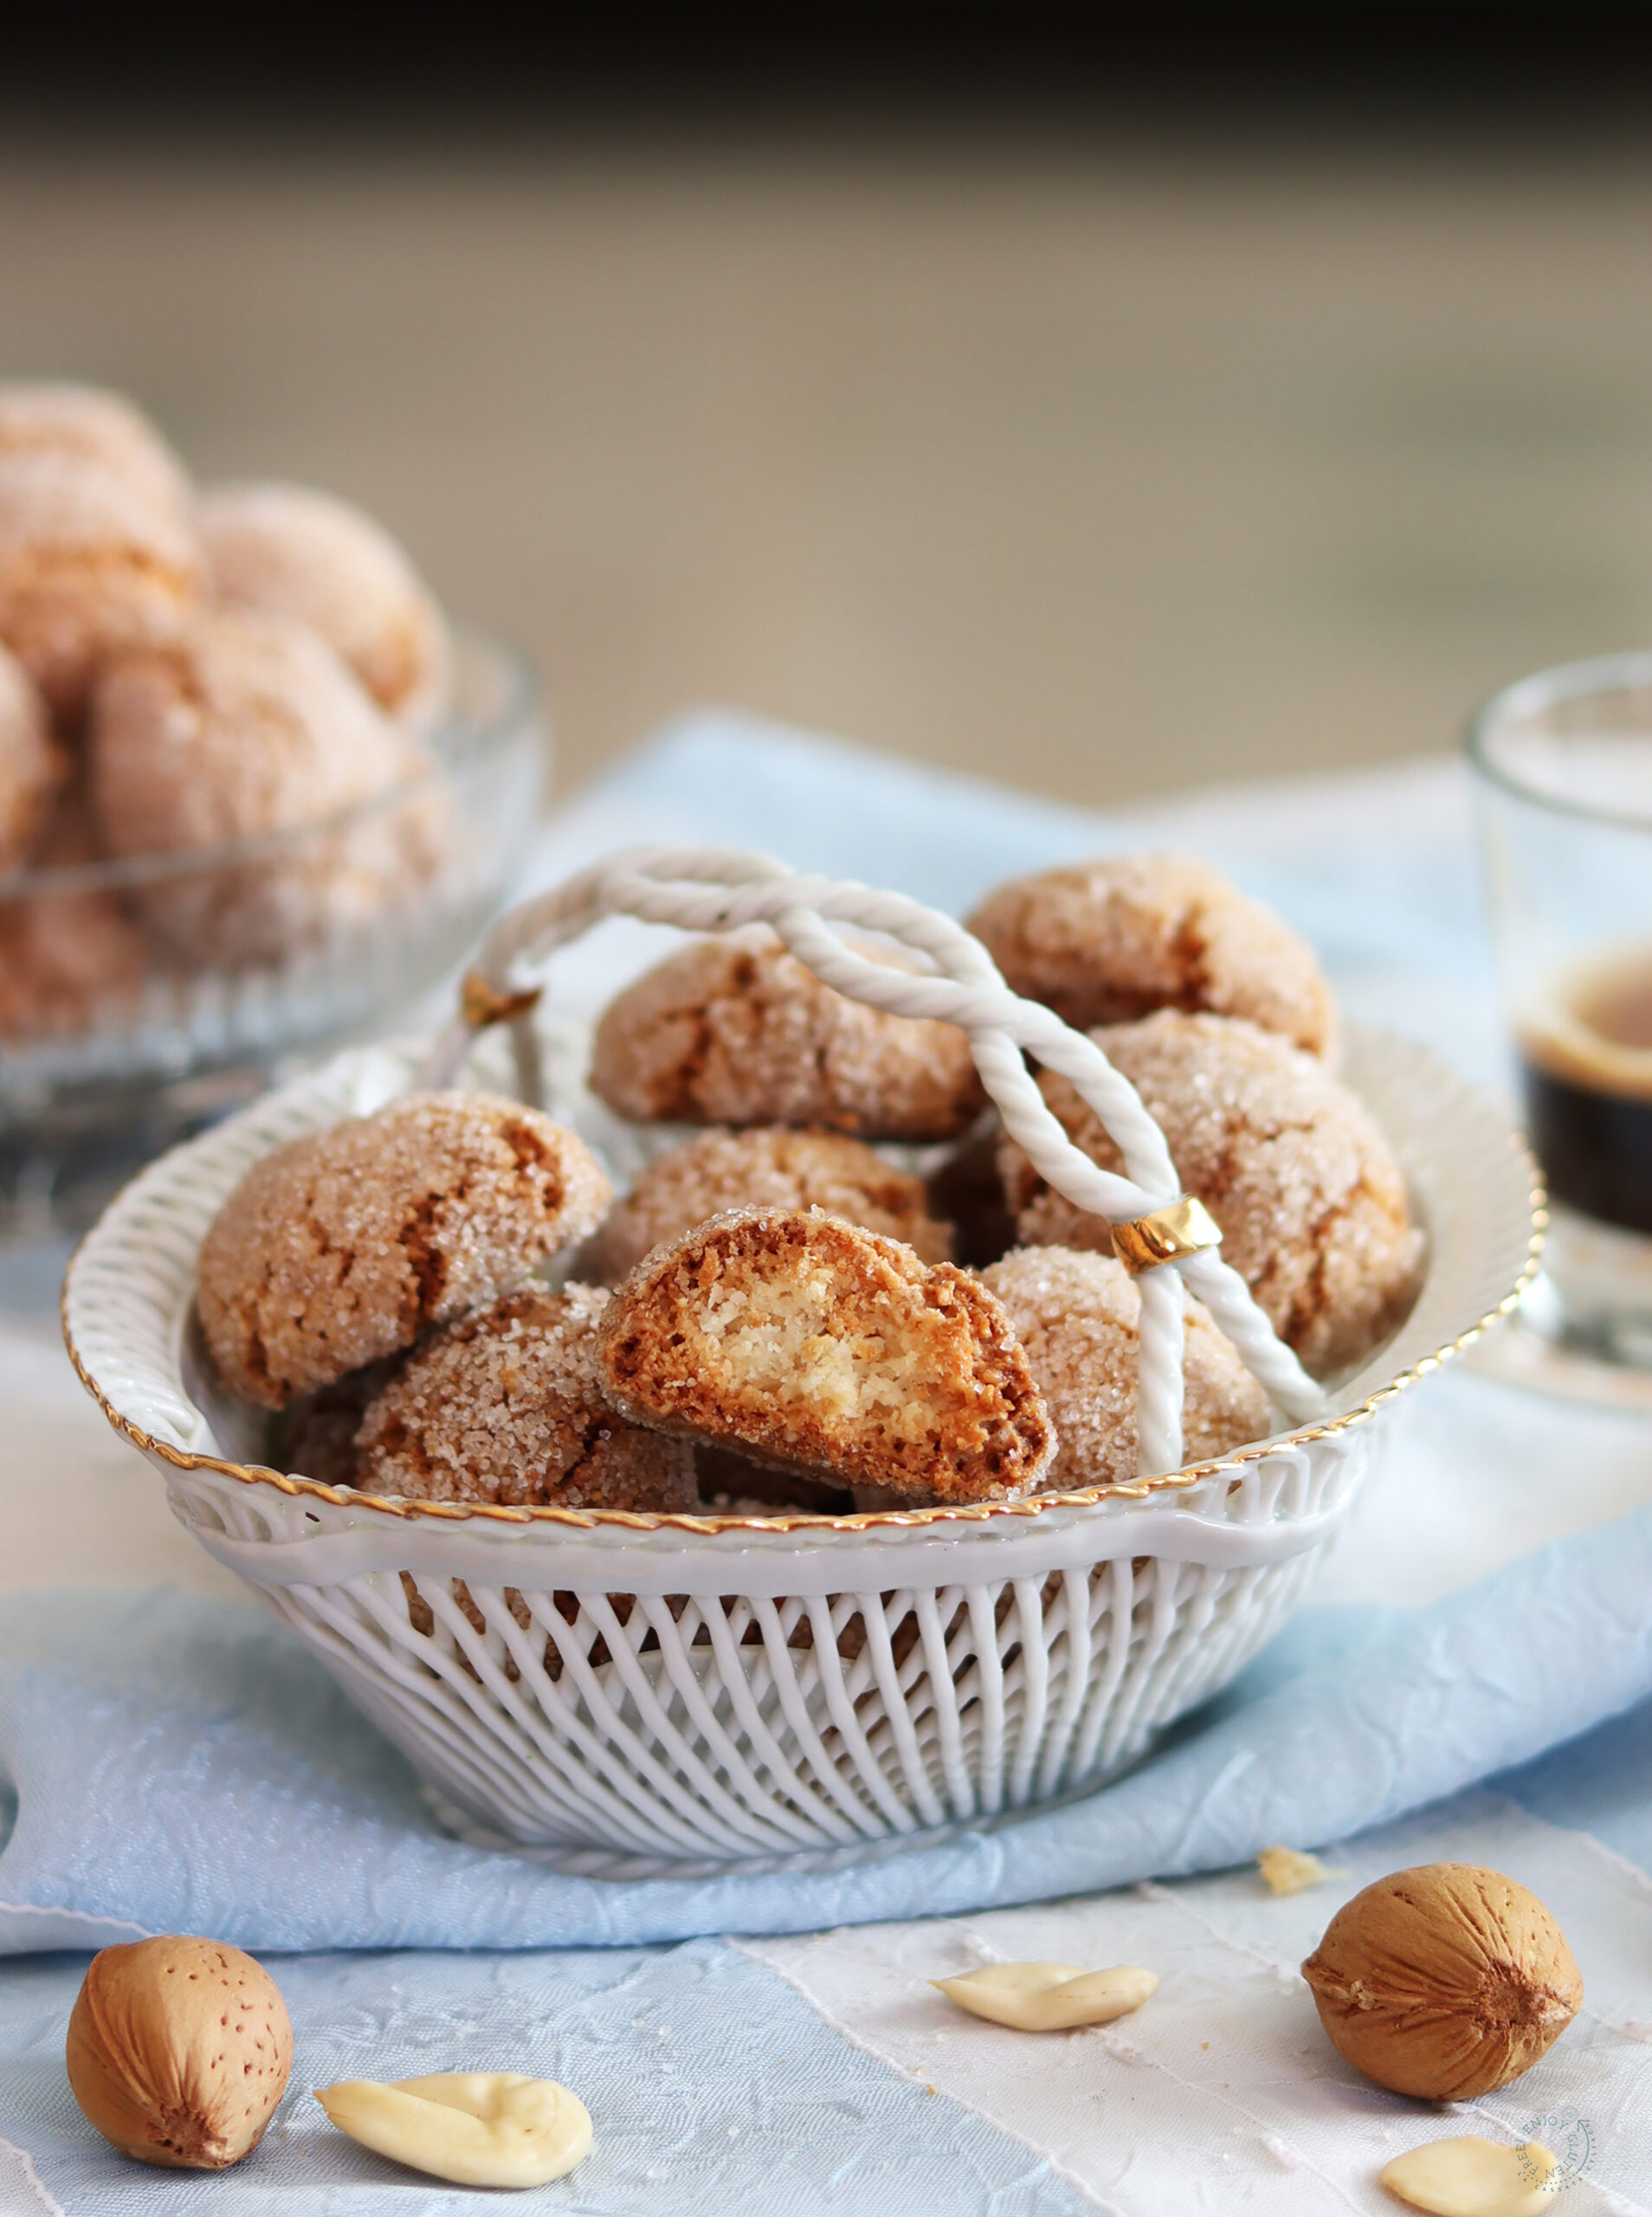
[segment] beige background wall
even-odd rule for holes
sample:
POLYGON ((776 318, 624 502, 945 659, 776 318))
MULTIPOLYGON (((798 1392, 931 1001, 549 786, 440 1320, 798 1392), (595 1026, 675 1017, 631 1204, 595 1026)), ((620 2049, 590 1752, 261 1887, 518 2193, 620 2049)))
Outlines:
POLYGON ((1602 148, 1362 151, 884 131, 860 141, 671 145, 655 133, 456 144, 166 140, 10 120, 0 139, 0 373, 69 372, 125 385, 154 410, 202 473, 291 474, 356 495, 403 533, 450 602, 519 636, 541 661, 557 712, 565 787, 679 705, 721 699, 1094 803, 1211 778, 1372 759, 1447 747, 1477 696, 1529 666, 1652 637, 1652 162, 1602 148))

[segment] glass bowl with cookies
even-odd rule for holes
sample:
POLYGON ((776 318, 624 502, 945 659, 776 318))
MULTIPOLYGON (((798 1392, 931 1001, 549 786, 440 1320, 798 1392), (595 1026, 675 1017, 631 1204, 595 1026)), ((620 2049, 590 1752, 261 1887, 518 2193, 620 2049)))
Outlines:
POLYGON ((398 545, 359 508, 306 487, 256 483, 197 487, 155 428, 119 395, 67 385, 0 385, 0 1233, 35 1221, 81 1229, 125 1174, 158 1147, 262 1089, 286 1060, 358 1036, 409 1005, 461 960, 506 891, 536 813, 547 759, 532 674, 511 650, 452 626, 398 545))
POLYGON ((63 1291, 68 1351, 108 1419, 160 1473, 185 1527, 274 1606, 417 1769, 439 1813, 463 1836, 590 1872, 803 1865, 985 1823, 1093 1789, 1232 1677, 1283 1619, 1345 1518, 1391 1403, 1510 1308, 1533 1270, 1542 1217, 1531 1160, 1497 1108, 1419 1046, 1341 1026, 1312 954, 1283 925, 1185 857, 1122 856, 1001 887, 964 925, 898 895, 797 873, 763 856, 696 849, 623 852, 504 916, 485 935, 455 1017, 436 1038, 346 1052, 154 1163, 112 1205, 79 1251, 63 1291), (584 1030, 550 1006, 557 948, 621 915, 690 934, 584 1030))

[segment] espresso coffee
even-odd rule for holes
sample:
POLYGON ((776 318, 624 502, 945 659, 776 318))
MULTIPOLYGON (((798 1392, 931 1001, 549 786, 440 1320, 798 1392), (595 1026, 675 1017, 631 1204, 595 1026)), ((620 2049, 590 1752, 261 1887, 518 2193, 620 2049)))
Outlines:
POLYGON ((1548 1006, 1533 1010, 1519 1029, 1529 1132, 1553 1198, 1601 1222, 1652 1234, 1652 948, 1640 948, 1579 969, 1561 980, 1548 1006))

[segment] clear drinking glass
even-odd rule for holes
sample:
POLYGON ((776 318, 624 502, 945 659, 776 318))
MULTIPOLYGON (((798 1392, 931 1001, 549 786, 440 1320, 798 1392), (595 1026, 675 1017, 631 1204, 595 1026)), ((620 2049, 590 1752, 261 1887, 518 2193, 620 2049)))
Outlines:
POLYGON ((1561 1344, 1598 1359, 1652 1372, 1652 650, 1603 657, 1543 671, 1499 693, 1474 718, 1467 740, 1476 777, 1498 967, 1520 1066, 1528 1130, 1551 1190, 1552 1221, 1544 1277, 1527 1304, 1524 1321, 1561 1344))

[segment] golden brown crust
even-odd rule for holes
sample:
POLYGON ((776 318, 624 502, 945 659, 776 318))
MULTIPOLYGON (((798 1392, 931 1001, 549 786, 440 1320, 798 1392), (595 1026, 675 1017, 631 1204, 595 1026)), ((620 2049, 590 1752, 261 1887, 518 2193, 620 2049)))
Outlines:
MULTIPOLYGON (((790 955, 766 927, 691 942, 622 992, 605 1012, 596 1031, 590 1080, 593 1089, 616 1113, 635 1120, 816 1128, 873 1138, 927 1141, 953 1138, 966 1129, 984 1101, 965 1032, 950 1024, 894 1017, 838 994, 790 955)), ((879 945, 856 945, 869 959, 898 969, 916 966, 907 957, 879 945)))
POLYGON ((715 1128, 650 1162, 601 1226, 580 1259, 581 1271, 603 1283, 615 1283, 656 1246, 677 1238, 700 1223, 732 1209, 768 1205, 805 1212, 815 1207, 880 1234, 904 1241, 926 1263, 951 1259, 950 1226, 929 1218, 923 1182, 885 1162, 872 1148, 842 1134, 766 1128, 734 1132, 715 1128))
POLYGON ((1055 1448, 1050 1426, 1025 1360, 999 1304, 978 1281, 949 1264, 926 1266, 906 1247, 823 1214, 761 1209, 726 1213, 649 1257, 616 1290, 600 1328, 600 1361, 610 1401, 630 1419, 699 1441, 741 1447, 776 1464, 848 1483, 885 1485, 951 1502, 1016 1496, 1041 1481, 1055 1448))
POLYGON ((608 1202, 610 1186, 584 1141, 522 1104, 483 1093, 403 1096, 371 1117, 350 1120, 278 1148, 248 1171, 210 1226, 200 1252, 197 1301, 204 1336, 228 1386, 244 1399, 274 1408, 398 1349, 522 1279, 535 1262, 589 1234, 608 1202))
POLYGON ((450 651, 445 621, 401 547, 372 518, 346 501, 313 488, 282 483, 236 483, 205 488, 196 504, 196 517, 216 596, 228 605, 266 611, 303 622, 326 641, 383 708, 411 722, 423 722, 439 710, 447 689, 450 651))
POLYGON ((59 716, 76 717, 100 669, 117 653, 171 638, 199 603, 202 580, 199 550, 186 516, 152 497, 131 479, 81 457, 48 449, 21 449, 0 455, 0 632, 59 716))
MULTIPOLYGON (((1223 1231, 1223 1255, 1241 1274, 1274 1327, 1316 1376, 1336 1374, 1361 1359, 1398 1323, 1414 1296, 1422 1259, 1422 1237, 1410 1222, 1404 1180, 1388 1143, 1365 1107, 1317 1061, 1278 1036, 1237 1018, 1163 1011, 1139 1023, 1099 1029, 1094 1035, 1159 1122, 1184 1190, 1202 1199, 1223 1231)), ((1022 1243, 1111 1251, 1108 1227, 1047 1186, 1018 1147, 1006 1139, 999 1160, 1022 1243)), ((1038 1084, 1074 1144, 1106 1168, 1123 1167, 1118 1150, 1068 1081, 1043 1071, 1038 1084)))
MULTIPOLYGON (((1139 1289, 1122 1265, 1111 1257, 1054 1247, 1021 1248, 981 1272, 983 1282, 998 1297, 1022 1345, 1056 1430, 1060 1448, 1045 1484, 1059 1490, 1133 1481, 1138 1474, 1139 1289)), ((1185 1315, 1184 1456, 1186 1464, 1213 1459, 1268 1433, 1267 1396, 1201 1304, 1194 1301, 1185 1315)))
POLYGON ((1164 1006, 1243 1017, 1314 1053, 1328 1055, 1335 1035, 1335 1004, 1310 947, 1268 910, 1242 894, 1212 867, 1189 855, 1147 853, 1103 858, 1003 883, 989 894, 967 921, 1016 992, 1046 1005, 1080 1030, 1138 1018, 1164 1006))
POLYGON ((444 1328, 417 1349, 367 1407, 355 1438, 358 1486, 366 1492, 410 1499, 668 1513, 693 1512, 697 1498, 693 1449, 684 1441, 624 1424, 604 1400, 598 1381, 595 1334, 609 1296, 603 1289, 571 1284, 557 1293, 535 1284, 519 1288, 444 1328))

